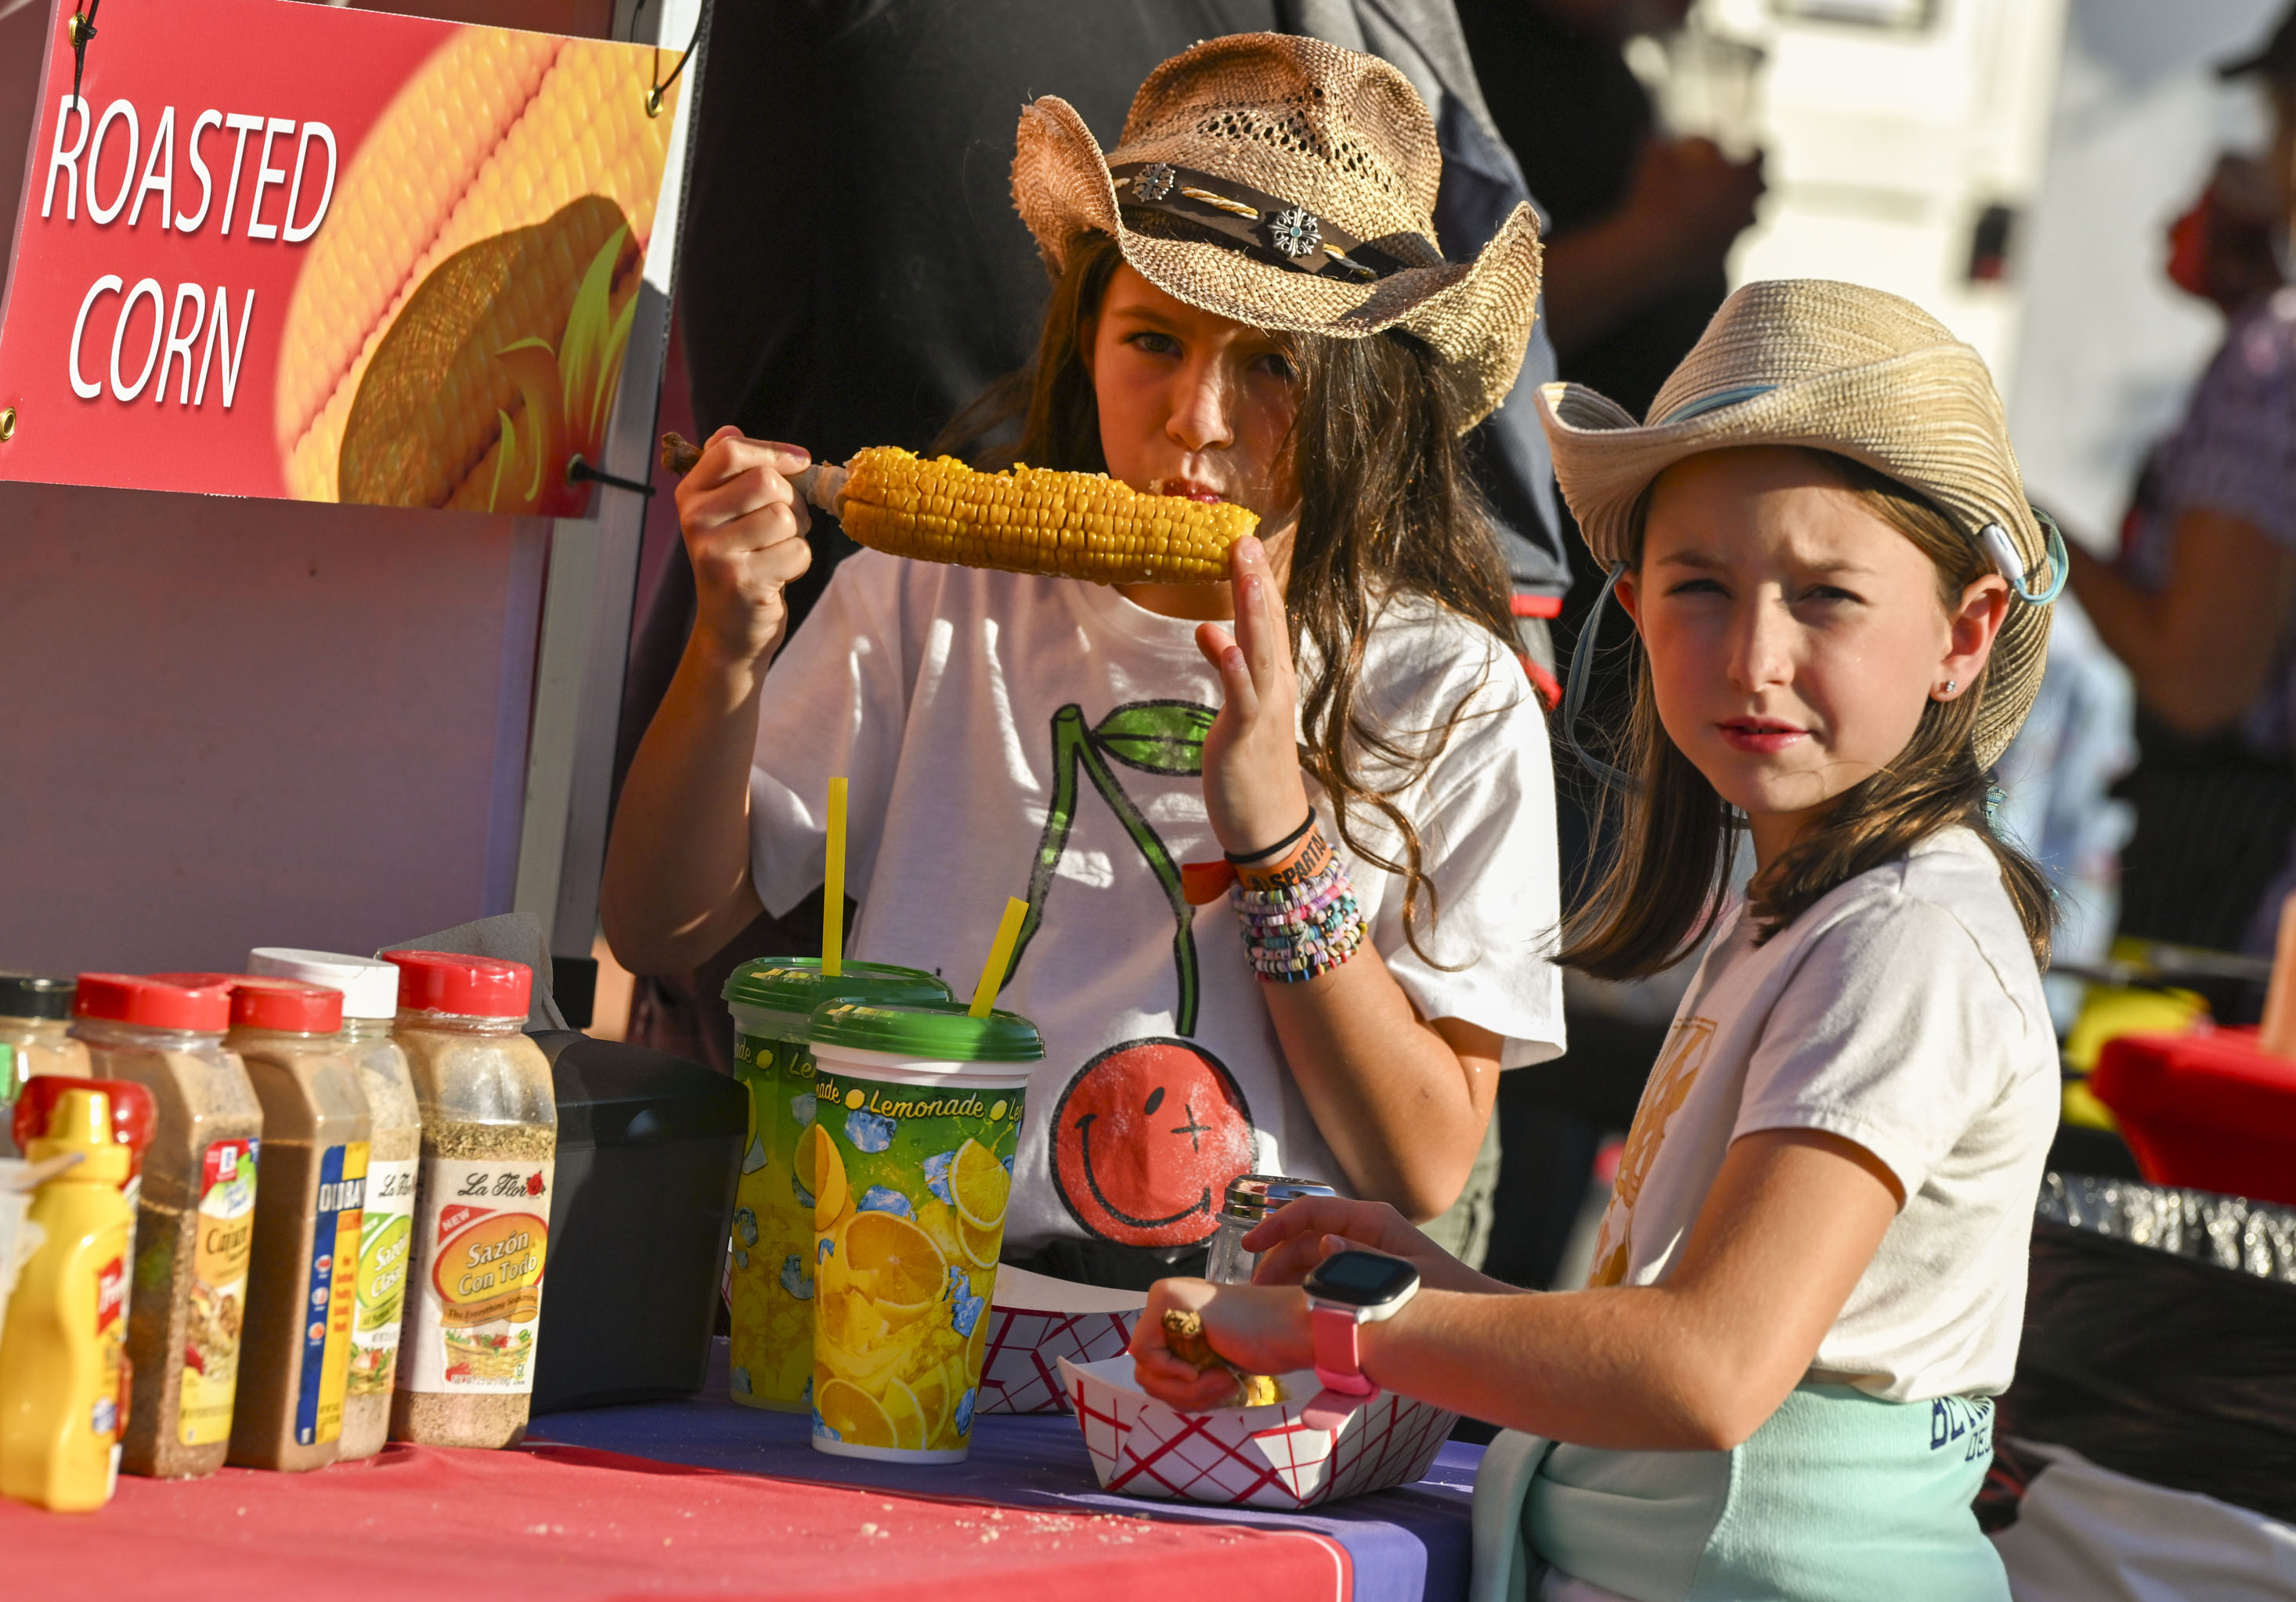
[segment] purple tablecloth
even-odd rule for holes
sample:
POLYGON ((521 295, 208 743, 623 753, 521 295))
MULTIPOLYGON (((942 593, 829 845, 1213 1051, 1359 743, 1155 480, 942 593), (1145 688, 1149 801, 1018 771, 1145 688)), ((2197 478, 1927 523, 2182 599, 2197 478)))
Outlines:
POLYGON ((1481 1448, 1447 1443, 1425 1480, 1301 1514, 1132 1499, 1100 1491, 1076 1422, 1068 1416, 982 1416, 975 1421, 969 1459, 954 1466, 906 1466, 813 1451, 807 1418, 740 1406, 726 1399, 722 1342, 713 1382, 701 1398, 556 1413, 534 1420, 531 1437, 699 1467, 1079 1512, 1108 1511, 1313 1530, 1339 1542, 1350 1554, 1357 1602, 1411 1602, 1465 1598, 1471 1563, 1470 1510, 1472 1481, 1481 1448))

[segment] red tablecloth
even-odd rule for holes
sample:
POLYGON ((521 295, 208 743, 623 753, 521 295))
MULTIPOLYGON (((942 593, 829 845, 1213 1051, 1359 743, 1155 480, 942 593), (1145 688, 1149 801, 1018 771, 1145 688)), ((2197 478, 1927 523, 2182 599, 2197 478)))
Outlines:
POLYGON ((204 1481, 169 1483, 123 1476, 112 1502, 98 1514, 65 1516, 0 1500, 0 1597, 30 1599, 79 1597, 215 1602, 220 1598, 350 1597, 570 1598, 751 1597, 846 1602, 1012 1602, 1017 1598, 1089 1597, 1093 1602, 1160 1601, 1248 1592, 1254 1602, 1346 1598, 1350 1559, 1338 1542, 1310 1532, 1058 1513, 700 1469, 577 1447, 538 1445, 499 1453, 391 1446, 378 1459, 299 1476, 228 1468, 204 1481))

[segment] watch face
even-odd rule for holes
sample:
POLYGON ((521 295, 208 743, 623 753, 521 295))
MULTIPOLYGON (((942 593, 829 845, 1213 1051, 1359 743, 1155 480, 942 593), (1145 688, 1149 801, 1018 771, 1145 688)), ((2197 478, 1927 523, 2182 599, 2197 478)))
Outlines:
POLYGON ((1335 1303, 1359 1307, 1376 1307, 1395 1300, 1418 1282, 1417 1270, 1402 1259, 1368 1251, 1349 1250, 1327 1258, 1308 1275, 1304 1287, 1310 1295, 1335 1303))

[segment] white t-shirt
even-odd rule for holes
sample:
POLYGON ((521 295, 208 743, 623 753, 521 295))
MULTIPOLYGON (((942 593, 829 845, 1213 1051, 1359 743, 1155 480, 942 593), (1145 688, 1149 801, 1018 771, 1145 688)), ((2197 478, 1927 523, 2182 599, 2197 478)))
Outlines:
POLYGON ((2020 1336, 2033 1209, 2061 1099, 2057 1051, 2035 962, 1989 849, 1968 829, 1952 829, 1925 839, 1906 857, 1848 880, 1759 948, 1741 906, 1731 911, 1685 998, 1643 1097, 1598 1240, 1590 1285, 1658 1283, 1669 1275, 1733 1140, 1764 1130, 1826 1131, 1862 1146, 1892 1172, 1907 1198, 1816 1353, 1810 1375, 1898 1402, 2001 1392, 2011 1381, 2020 1336))
MULTIPOLYGON (((847 560, 767 678, 751 787, 753 881, 767 908, 783 912, 822 884, 827 779, 849 778, 848 890, 862 905, 850 954, 937 971, 969 996, 1009 896, 1035 896, 1043 911, 999 1002, 1037 1024, 1047 1054, 1030 1081, 1005 1240, 1022 1251, 1060 1236, 1162 1247, 1208 1239, 1226 1181, 1248 1171, 1345 1181, 1290 1077, 1230 906, 1179 902, 1177 864, 1218 859, 1200 781, 1201 739, 1222 698, 1189 624, 1148 612, 1106 586, 898 560, 865 551, 847 560)), ((1549 960, 1558 914, 1553 787, 1546 727, 1519 667, 1485 632, 1424 601, 1391 605, 1369 634, 1363 705, 1393 732, 1439 726, 1465 697, 1472 711, 1424 776, 1397 799, 1419 830, 1440 914, 1419 936, 1430 962, 1404 941, 1402 879, 1345 857, 1373 943, 1423 1017, 1463 1018, 1504 1037, 1505 1067, 1553 1058, 1563 1042, 1559 973, 1549 960)), ((1392 839, 1365 819, 1364 833, 1386 855, 1392 839)))

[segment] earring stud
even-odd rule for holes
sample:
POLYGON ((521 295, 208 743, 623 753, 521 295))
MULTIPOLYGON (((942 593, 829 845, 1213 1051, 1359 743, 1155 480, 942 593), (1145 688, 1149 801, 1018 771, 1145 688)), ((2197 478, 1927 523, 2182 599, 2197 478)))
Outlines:
POLYGON ((1948 698, 1955 694, 1957 690, 1957 680, 1948 680, 1944 687, 1941 696, 1948 698))

